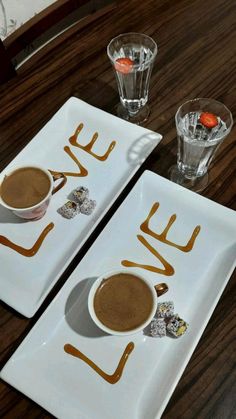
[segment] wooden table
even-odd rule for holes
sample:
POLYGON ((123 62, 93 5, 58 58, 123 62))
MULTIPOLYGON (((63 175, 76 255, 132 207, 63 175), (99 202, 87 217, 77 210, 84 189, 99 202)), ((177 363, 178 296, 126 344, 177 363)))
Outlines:
MULTIPOLYGON (((165 137, 135 176, 71 264, 34 317, 30 319, 24 318, 2 302, 0 309, 0 343, 1 367, 6 362, 38 319, 114 212, 146 167, 162 176, 168 177, 168 169, 176 160, 176 134, 174 118, 177 107, 187 99, 198 97, 210 97, 223 101, 236 115, 236 25, 236 6, 234 0, 175 0, 120 1, 116 10, 81 30, 76 26, 49 45, 44 54, 20 71, 18 76, 0 88, 0 168, 2 169, 13 159, 69 97, 73 95, 113 114, 118 98, 116 83, 106 53, 106 46, 110 39, 120 33, 131 31, 146 33, 155 39, 160 49, 152 75, 150 93, 151 116, 146 125, 149 129, 159 132, 165 137)), ((163 419, 204 418, 232 419, 236 417, 235 316, 235 274, 229 282, 193 355, 163 414, 163 419)), ((235 208, 235 148, 236 126, 219 150, 210 170, 210 184, 201 194, 229 208, 235 208)), ((49 414, 13 388, 0 382, 0 416, 6 418, 50 418, 49 414)))

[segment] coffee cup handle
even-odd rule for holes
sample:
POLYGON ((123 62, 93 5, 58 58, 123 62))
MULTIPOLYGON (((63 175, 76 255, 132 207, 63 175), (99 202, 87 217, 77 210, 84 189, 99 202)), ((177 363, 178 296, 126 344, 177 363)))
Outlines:
POLYGON ((158 283, 160 284, 156 284, 154 287, 156 291, 158 297, 159 297, 167 292, 169 289, 168 285, 165 283, 158 283))
POLYGON ((59 191, 66 183, 67 181, 67 177, 62 173, 58 172, 54 172, 50 171, 51 175, 52 173, 53 181, 55 182, 61 179, 61 182, 53 188, 52 193, 52 195, 59 191))

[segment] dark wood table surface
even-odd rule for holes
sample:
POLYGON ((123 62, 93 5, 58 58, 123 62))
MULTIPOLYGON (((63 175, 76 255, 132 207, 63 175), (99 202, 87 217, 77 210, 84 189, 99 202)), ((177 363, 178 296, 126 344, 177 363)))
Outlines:
MULTIPOLYGON (((18 76, 0 87, 0 166, 1 170, 18 154, 70 96, 75 96, 112 114, 119 99, 111 66, 106 55, 106 46, 111 38, 120 33, 132 31, 146 33, 155 39, 159 47, 159 51, 152 75, 149 102, 153 111, 145 127, 163 134, 163 140, 144 164, 117 200, 68 268, 32 319, 25 318, 3 303, 0 306, 0 351, 2 367, 12 354, 49 304, 129 191, 146 168, 168 178, 168 169, 176 160, 176 134, 174 116, 178 106, 188 99, 198 97, 211 97, 221 101, 230 108, 236 119, 236 5, 234 0, 131 0, 119 2, 115 10, 82 30, 75 26, 57 40, 53 41, 39 57, 20 71, 18 76)), ((236 282, 234 274, 229 281, 193 355, 164 412, 163 419, 182 418, 206 418, 231 419, 236 418, 236 362, 235 326, 236 322, 235 289, 236 282)), ((234 126, 230 134, 219 150, 210 169, 210 182, 202 195, 229 208, 235 209, 235 170, 236 152, 235 148, 236 127, 234 126)), ((0 385, 0 416, 4 418, 50 418, 50 414, 1 380, 0 385)))

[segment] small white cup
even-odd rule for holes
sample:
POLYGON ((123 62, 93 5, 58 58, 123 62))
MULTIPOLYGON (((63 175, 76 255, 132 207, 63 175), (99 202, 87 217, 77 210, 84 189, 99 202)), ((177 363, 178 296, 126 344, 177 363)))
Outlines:
POLYGON ((97 279, 93 284, 90 290, 88 298, 88 308, 91 318, 100 329, 109 334, 114 335, 125 336, 134 334, 139 332, 145 328, 149 324, 153 318, 156 312, 157 308, 157 294, 154 287, 150 281, 146 278, 138 273, 133 271, 121 270, 111 271, 104 274, 97 278, 97 279), (123 331, 125 332, 113 330, 104 325, 98 318, 95 312, 94 307, 94 299, 96 292, 100 285, 103 280, 117 274, 126 274, 133 275, 139 278, 147 284, 152 294, 153 298, 153 307, 147 319, 141 325, 134 329, 127 331, 123 331))
POLYGON ((62 173, 51 174, 50 171, 40 166, 29 164, 30 165, 18 166, 15 167, 8 173, 1 174, 0 179, 0 186, 3 181, 5 177, 10 175, 16 171, 20 169, 27 168, 33 168, 38 169, 44 172, 47 176, 50 182, 50 187, 48 192, 46 196, 39 202, 33 206, 25 208, 16 208, 9 205, 2 199, 0 194, 0 204, 7 209, 13 212, 17 216, 24 219, 29 220, 37 220, 43 217, 44 213, 45 214, 52 196, 56 192, 63 187, 67 180, 64 174, 62 173), (55 187, 54 182, 58 180, 61 179, 63 180, 55 187))

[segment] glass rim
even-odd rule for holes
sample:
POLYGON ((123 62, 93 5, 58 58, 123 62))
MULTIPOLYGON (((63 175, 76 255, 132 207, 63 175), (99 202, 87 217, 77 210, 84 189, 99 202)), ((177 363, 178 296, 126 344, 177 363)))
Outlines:
MULTIPOLYGON (((133 35, 140 36, 144 38, 148 39, 153 43, 154 47, 154 51, 152 56, 148 61, 147 59, 146 63, 150 63, 154 61, 156 56, 158 52, 158 48, 157 44, 152 37, 143 33, 133 32, 126 32, 118 35, 111 39, 108 45, 107 46, 107 54, 112 63, 115 63, 116 61, 111 55, 109 51, 111 44, 116 40, 124 36, 128 36, 133 35)), ((140 65, 138 64, 134 64, 133 67, 135 68, 139 68, 140 65)))
POLYGON ((231 112, 227 106, 223 103, 217 100, 212 98, 202 97, 198 97, 196 98, 187 100, 179 106, 176 112, 175 116, 176 126, 177 124, 177 120, 178 114, 179 114, 182 107, 187 104, 196 102, 201 100, 211 102, 219 105, 223 107, 227 112, 230 120, 230 124, 227 128, 225 132, 225 135, 229 135, 227 134, 231 131, 233 124, 233 117, 231 112))

